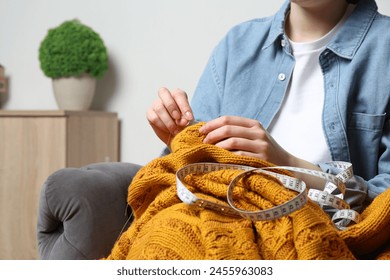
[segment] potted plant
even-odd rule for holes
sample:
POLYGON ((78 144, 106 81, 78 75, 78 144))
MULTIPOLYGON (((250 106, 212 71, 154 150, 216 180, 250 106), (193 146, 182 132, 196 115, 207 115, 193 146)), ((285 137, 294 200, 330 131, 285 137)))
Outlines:
POLYGON ((91 28, 83 24, 78 19, 66 21, 53 29, 49 29, 46 36, 39 47, 39 53, 40 67, 46 76, 52 78, 53 84, 53 89, 57 103, 60 109, 69 110, 88 110, 92 102, 95 91, 96 83, 96 79, 100 78, 104 75, 108 68, 108 57, 107 50, 101 37, 91 28))

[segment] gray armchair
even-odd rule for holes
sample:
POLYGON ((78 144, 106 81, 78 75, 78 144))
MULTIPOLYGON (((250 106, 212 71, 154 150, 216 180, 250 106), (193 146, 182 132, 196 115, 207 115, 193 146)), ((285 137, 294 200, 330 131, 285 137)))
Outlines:
POLYGON ((141 166, 129 163, 98 163, 79 168, 66 168, 58 170, 48 177, 41 190, 38 216, 37 235, 39 253, 41 259, 70 259, 75 260, 98 259, 107 256, 112 248, 122 229, 126 229, 131 222, 131 210, 127 205, 127 190, 132 179, 141 166))

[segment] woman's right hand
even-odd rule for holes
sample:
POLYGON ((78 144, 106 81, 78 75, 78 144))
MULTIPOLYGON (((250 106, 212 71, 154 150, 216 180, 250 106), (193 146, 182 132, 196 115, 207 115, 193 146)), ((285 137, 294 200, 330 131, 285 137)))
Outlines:
POLYGON ((168 146, 170 146, 170 142, 174 136, 186 127, 190 122, 194 120, 193 114, 188 99, 187 94, 183 90, 179 89, 171 91, 164 87, 159 89, 157 98, 147 112, 147 119, 158 137, 168 146))

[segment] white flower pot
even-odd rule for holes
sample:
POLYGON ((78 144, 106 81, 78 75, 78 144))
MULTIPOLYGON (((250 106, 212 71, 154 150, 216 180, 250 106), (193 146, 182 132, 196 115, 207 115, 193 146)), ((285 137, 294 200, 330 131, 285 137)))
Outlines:
POLYGON ((59 109, 66 110, 88 110, 90 107, 95 93, 96 83, 96 79, 87 74, 84 74, 78 77, 68 77, 53 79, 53 89, 56 101, 59 109))

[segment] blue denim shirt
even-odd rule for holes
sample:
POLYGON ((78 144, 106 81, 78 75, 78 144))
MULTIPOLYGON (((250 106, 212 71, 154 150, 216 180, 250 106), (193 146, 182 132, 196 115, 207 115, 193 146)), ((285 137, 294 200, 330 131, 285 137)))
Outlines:
MULTIPOLYGON (((348 190, 346 200, 355 208, 362 204, 367 195, 371 200, 390 186, 390 128, 389 115, 390 83, 390 18, 379 14, 374 0, 361 0, 345 23, 320 56, 320 64, 323 69, 325 97, 322 115, 323 129, 333 160, 352 162, 355 176, 347 185, 348 190)), ((272 17, 257 19, 242 23, 232 28, 215 48, 201 77, 191 102, 196 119, 207 121, 223 115, 235 115, 259 120, 267 128, 281 107, 294 66, 294 58, 284 30, 285 13, 289 10, 290 1, 286 1, 279 11, 272 17)), ((338 172, 324 163, 319 166, 326 172, 334 173, 338 172)))

